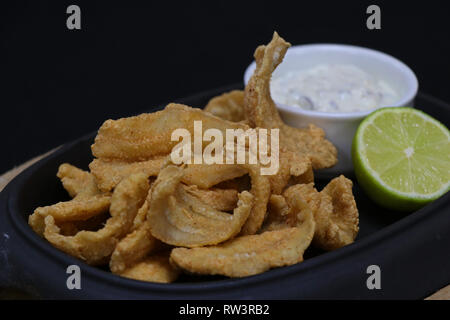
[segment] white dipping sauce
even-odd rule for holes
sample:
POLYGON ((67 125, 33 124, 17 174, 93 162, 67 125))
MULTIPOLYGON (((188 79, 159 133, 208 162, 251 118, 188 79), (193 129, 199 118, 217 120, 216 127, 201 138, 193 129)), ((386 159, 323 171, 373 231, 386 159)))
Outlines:
POLYGON ((366 72, 355 66, 351 65, 333 65, 323 64, 307 70, 294 70, 273 78, 271 82, 271 91, 272 97, 276 102, 287 105, 299 107, 306 110, 311 110, 325 112, 349 112, 370 110, 382 106, 388 106, 394 103, 398 98, 396 93, 388 84, 383 81, 376 79, 366 72))

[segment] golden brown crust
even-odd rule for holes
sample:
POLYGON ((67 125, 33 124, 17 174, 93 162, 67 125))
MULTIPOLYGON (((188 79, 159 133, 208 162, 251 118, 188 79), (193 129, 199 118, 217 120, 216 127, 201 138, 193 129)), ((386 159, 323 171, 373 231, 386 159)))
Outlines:
POLYGON ((161 254, 152 255, 146 258, 142 261, 130 267, 123 271, 120 275, 127 278, 149 282, 168 283, 175 281, 180 273, 180 270, 172 266, 169 261, 169 253, 159 253, 161 254))
POLYGON ((206 106, 204 110, 222 119, 234 122, 238 122, 246 120, 245 114, 244 99, 244 90, 234 90, 229 92, 225 93, 211 99, 206 106))
POLYGON ((244 101, 246 117, 251 127, 269 128, 267 129, 276 128, 280 129, 280 146, 300 155, 309 157, 315 169, 326 168, 333 166, 337 161, 337 150, 325 137, 324 131, 316 126, 312 125, 304 129, 293 128, 285 124, 282 120, 271 97, 270 90, 270 82, 271 76, 276 67, 280 64, 290 44, 285 41, 275 32, 272 41, 266 46, 259 46, 255 52, 256 69, 249 81, 245 89, 245 97, 244 101))
POLYGON ((89 167, 93 176, 94 176, 99 189, 105 192, 113 190, 120 181, 132 174, 139 173, 143 173, 148 176, 151 177, 157 176, 166 159, 165 155, 160 157, 156 157, 145 161, 134 162, 130 162, 119 160, 109 160, 95 159, 90 163, 89 167))
MULTIPOLYGON (((285 228, 278 230, 265 232, 261 234, 255 235, 240 236, 227 242, 216 246, 195 248, 190 249, 182 248, 177 248, 173 249, 170 257, 171 262, 178 267, 191 273, 206 274, 218 274, 233 277, 242 277, 261 273, 275 267, 285 266, 295 264, 303 261, 303 253, 309 245, 312 240, 314 234, 315 224, 310 210, 305 210, 299 220, 298 226, 290 228, 285 228)), ((299 212, 298 206, 293 209, 299 212)))
POLYGON ((348 179, 341 175, 341 176, 332 180, 320 193, 314 188, 313 184, 301 185, 295 185, 289 188, 284 192, 284 196, 288 199, 292 199, 298 197, 306 201, 313 211, 316 224, 316 232, 314 238, 313 244, 325 250, 334 250, 349 244, 353 242, 357 235, 359 228, 359 223, 358 212, 352 192, 352 182, 348 179))
POLYGON ((183 128, 189 131, 192 137, 194 134, 194 121, 202 121, 202 125, 204 130, 212 128, 220 130, 225 135, 225 129, 241 129, 245 130, 249 127, 242 124, 224 120, 202 110, 179 104, 171 103, 164 110, 148 114, 142 114, 137 116, 115 120, 106 120, 99 130, 91 149, 94 156, 99 159, 121 160, 128 162, 145 161, 160 156, 165 156, 170 154, 174 146, 178 144, 178 141, 172 141, 171 137, 174 130, 179 128, 183 128))
POLYGON ((218 188, 204 189, 200 189, 195 185, 188 186, 183 186, 188 193, 194 196, 204 203, 212 207, 213 209, 226 212, 231 211, 236 207, 238 200, 238 191, 234 189, 222 189, 218 188))
POLYGON ((196 197, 187 192, 181 183, 181 179, 183 175, 183 169, 173 165, 169 165, 162 169, 152 188, 151 197, 147 218, 153 236, 165 243, 177 246, 193 247, 220 243, 233 237, 239 232, 249 216, 253 206, 253 197, 249 192, 245 191, 239 194, 237 205, 232 214, 216 210, 211 206, 206 204, 196 197))
POLYGON ((142 205, 148 193, 149 187, 148 178, 143 174, 135 174, 122 181, 116 188, 112 196, 110 210, 111 218, 108 219, 105 226, 101 229, 95 232, 89 231, 81 231, 73 236, 64 236, 60 234, 60 229, 55 223, 54 218, 50 215, 45 218, 45 227, 44 236, 52 245, 69 254, 85 261, 89 264, 96 265, 105 263, 113 251, 118 241, 128 233, 132 226, 133 222, 138 210, 142 205))
POLYGON ((128 268, 143 260, 148 255, 158 250, 163 247, 163 244, 157 239, 152 236, 149 223, 145 222, 135 230, 128 234, 118 242, 113 252, 109 263, 110 269, 113 273, 117 273, 119 274, 123 272, 128 268))
MULTIPOLYGON (((64 223, 79 221, 84 221, 107 212, 109 208, 111 200, 110 194, 102 193, 98 188, 93 177, 90 173, 77 168, 71 165, 64 163, 59 168, 57 175, 61 180, 64 187, 73 199, 68 201, 60 202, 50 206, 40 207, 36 208, 32 215, 29 216, 28 223, 37 234, 43 236, 45 225, 44 218, 50 214, 62 228, 64 223)), ((72 232, 75 226, 70 226, 67 223, 64 227, 66 233, 72 232)))

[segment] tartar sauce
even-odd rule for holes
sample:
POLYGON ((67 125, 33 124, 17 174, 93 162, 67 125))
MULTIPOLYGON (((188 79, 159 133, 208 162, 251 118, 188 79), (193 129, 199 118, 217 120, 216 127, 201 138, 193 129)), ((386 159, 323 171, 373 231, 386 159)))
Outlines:
POLYGON ((376 79, 366 72, 355 66, 342 64, 323 64, 307 70, 290 71, 272 79, 271 84, 271 91, 272 97, 275 101, 285 105, 296 106, 306 110, 311 110, 325 112, 344 112, 365 111, 381 106, 388 106, 394 103, 398 98, 395 91, 386 83, 382 80, 376 79))

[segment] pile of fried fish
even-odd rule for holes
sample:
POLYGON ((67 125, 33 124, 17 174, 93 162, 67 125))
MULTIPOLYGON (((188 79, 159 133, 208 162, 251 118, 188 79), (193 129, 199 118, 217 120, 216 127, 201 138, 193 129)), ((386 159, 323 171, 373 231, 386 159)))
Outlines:
POLYGON ((91 265, 107 265, 114 274, 144 281, 169 283, 175 281, 181 273, 243 277, 264 272, 272 268, 302 263, 305 250, 311 245, 324 250, 333 250, 352 243, 358 232, 358 212, 352 192, 352 182, 343 176, 333 179, 320 192, 315 188, 313 169, 331 168, 337 161, 337 150, 326 138, 323 130, 313 125, 301 129, 288 126, 281 119, 270 94, 270 81, 272 73, 281 62, 290 45, 275 33, 269 45, 261 45, 255 50, 256 69, 244 91, 235 90, 211 99, 204 110, 171 103, 162 111, 121 119, 105 121, 99 130, 92 148, 94 159, 89 165, 90 173, 66 163, 60 165, 57 174, 72 200, 36 208, 28 220, 32 229, 55 247, 91 265), (176 165, 170 161, 170 153, 177 142, 171 140, 171 133, 178 128, 184 128, 193 133, 196 120, 202 121, 203 129, 214 128, 223 132, 227 129, 247 129, 252 128, 279 129, 280 152, 278 173, 271 175, 261 175, 261 164, 192 164, 176 165))

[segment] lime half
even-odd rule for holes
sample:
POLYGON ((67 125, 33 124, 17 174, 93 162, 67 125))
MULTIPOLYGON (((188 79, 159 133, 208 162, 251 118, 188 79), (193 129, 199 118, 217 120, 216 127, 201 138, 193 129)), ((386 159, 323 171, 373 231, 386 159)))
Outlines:
POLYGON ((358 181, 373 200, 382 206, 401 211, 412 211, 438 198, 448 191, 450 187, 450 134, 448 129, 438 121, 430 116, 418 110, 404 107, 396 107, 392 108, 382 108, 369 115, 360 125, 355 135, 352 147, 352 155, 355 171, 358 181))

